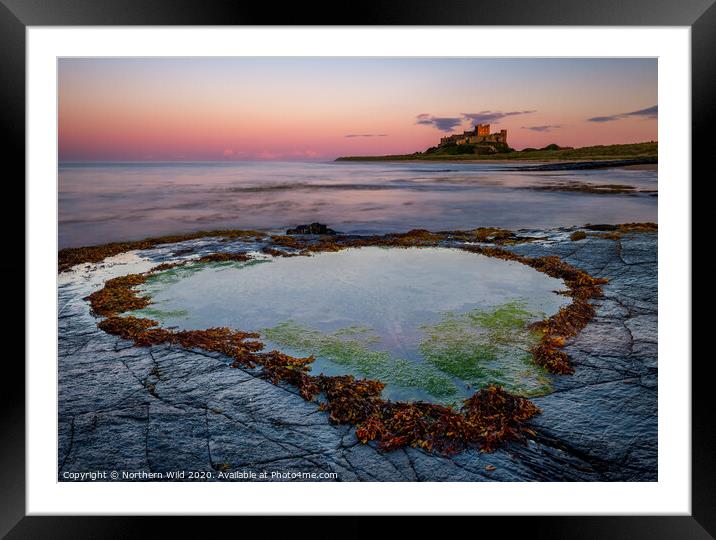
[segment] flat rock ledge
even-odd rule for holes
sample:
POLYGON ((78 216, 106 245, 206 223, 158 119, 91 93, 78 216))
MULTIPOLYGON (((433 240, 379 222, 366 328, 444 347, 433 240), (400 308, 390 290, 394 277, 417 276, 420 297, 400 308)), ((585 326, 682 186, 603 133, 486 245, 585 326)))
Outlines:
POLYGON ((77 473, 100 471, 132 472, 135 480, 168 480, 167 473, 186 471, 185 480, 245 480, 252 474, 266 473, 265 480, 360 481, 657 481, 657 234, 629 234, 618 240, 594 237, 575 242, 568 239, 573 229, 525 232, 545 239, 511 247, 514 251, 527 256, 555 255, 597 277, 608 277, 604 298, 594 301, 598 315, 566 348, 576 370, 573 376, 553 376, 554 393, 532 400, 544 411, 531 422, 537 435, 525 444, 512 443, 490 454, 470 450, 449 458, 410 448, 384 453, 356 441, 353 427, 329 424, 328 415, 302 399, 291 387, 275 386, 257 377, 257 371, 229 368, 226 357, 168 346, 141 348, 99 330, 84 298, 111 277, 146 270, 157 263, 217 250, 256 249, 261 244, 215 239, 195 240, 117 256, 96 265, 87 265, 60 276, 59 294, 58 433, 58 480, 81 480, 77 473))

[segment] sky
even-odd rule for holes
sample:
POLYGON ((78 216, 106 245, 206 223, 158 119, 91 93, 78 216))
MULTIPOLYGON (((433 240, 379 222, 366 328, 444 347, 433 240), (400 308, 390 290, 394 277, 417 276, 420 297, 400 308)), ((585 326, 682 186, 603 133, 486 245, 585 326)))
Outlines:
POLYGON ((330 160, 342 155, 378 155, 416 152, 437 144, 442 136, 470 129, 477 123, 490 123, 493 131, 508 130, 508 144, 514 148, 541 147, 552 143, 573 147, 657 140, 657 59, 398 58, 329 58, 226 57, 222 58, 71 58, 59 59, 58 147, 60 161, 139 161, 330 160))

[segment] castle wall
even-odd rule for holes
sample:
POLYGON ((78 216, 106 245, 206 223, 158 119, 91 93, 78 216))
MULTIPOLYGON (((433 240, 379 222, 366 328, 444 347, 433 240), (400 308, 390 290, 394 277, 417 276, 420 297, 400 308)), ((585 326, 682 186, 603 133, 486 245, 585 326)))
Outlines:
POLYGON ((507 130, 502 130, 498 133, 490 133, 490 124, 477 124, 473 131, 466 131, 462 134, 455 134, 440 138, 440 145, 455 144, 461 145, 469 143, 471 144, 488 143, 490 142, 507 144, 507 130))

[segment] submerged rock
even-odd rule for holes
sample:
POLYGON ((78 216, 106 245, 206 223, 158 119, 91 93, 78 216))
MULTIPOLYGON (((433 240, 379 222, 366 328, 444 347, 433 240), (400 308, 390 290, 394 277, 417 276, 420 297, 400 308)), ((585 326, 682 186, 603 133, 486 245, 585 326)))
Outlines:
POLYGON ((336 235, 337 232, 329 228, 324 224, 315 222, 310 224, 299 225, 295 228, 289 229, 286 232, 287 235, 306 235, 310 234, 317 235, 336 235))

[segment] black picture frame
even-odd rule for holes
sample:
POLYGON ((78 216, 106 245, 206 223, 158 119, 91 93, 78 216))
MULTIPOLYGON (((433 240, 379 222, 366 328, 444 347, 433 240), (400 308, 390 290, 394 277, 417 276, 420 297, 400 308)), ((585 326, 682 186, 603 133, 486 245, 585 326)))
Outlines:
MULTIPOLYGON (((338 3, 286 3, 243 3, 227 0, 0 0, 0 115, 6 136, 5 156, 11 166, 6 181, 6 195, 15 207, 26 198, 18 180, 25 177, 25 31, 28 26, 138 25, 280 25, 284 24, 375 25, 453 25, 690 26, 692 41, 692 128, 693 176, 706 176, 709 144, 716 108, 711 98, 716 94, 716 6, 713 0, 569 0, 434 1, 418 0, 385 2, 365 0, 348 11, 338 3)), ((711 538, 716 536, 716 428, 711 403, 710 356, 704 356, 692 362, 692 515, 683 517, 525 517, 479 518, 480 534, 525 534, 531 537, 648 538, 711 538)), ((0 534, 12 538, 145 537, 155 529, 166 531, 166 520, 130 517, 25 517, 25 370, 15 355, 7 355, 3 364, 6 384, 0 393, 2 436, 0 461, 0 534)), ((17 284, 19 252, 24 252, 24 243, 5 257, 1 267, 5 283, 17 284)), ((196 521, 184 519, 181 525, 184 533, 206 534, 205 518, 196 521)), ((18 217, 4 212, 5 230, 19 245, 18 217)), ((296 528, 282 519, 271 521, 271 533, 278 535, 284 527, 296 528)), ((24 305, 19 286, 5 293, 15 305, 24 305)), ((363 523, 359 526, 339 525, 343 531, 371 531, 371 525, 363 523)), ((330 528, 306 524, 308 530, 330 532, 330 528)), ((413 526, 423 527, 422 520, 413 520, 413 526)), ((665 360, 687 363, 689 358, 665 360)))

